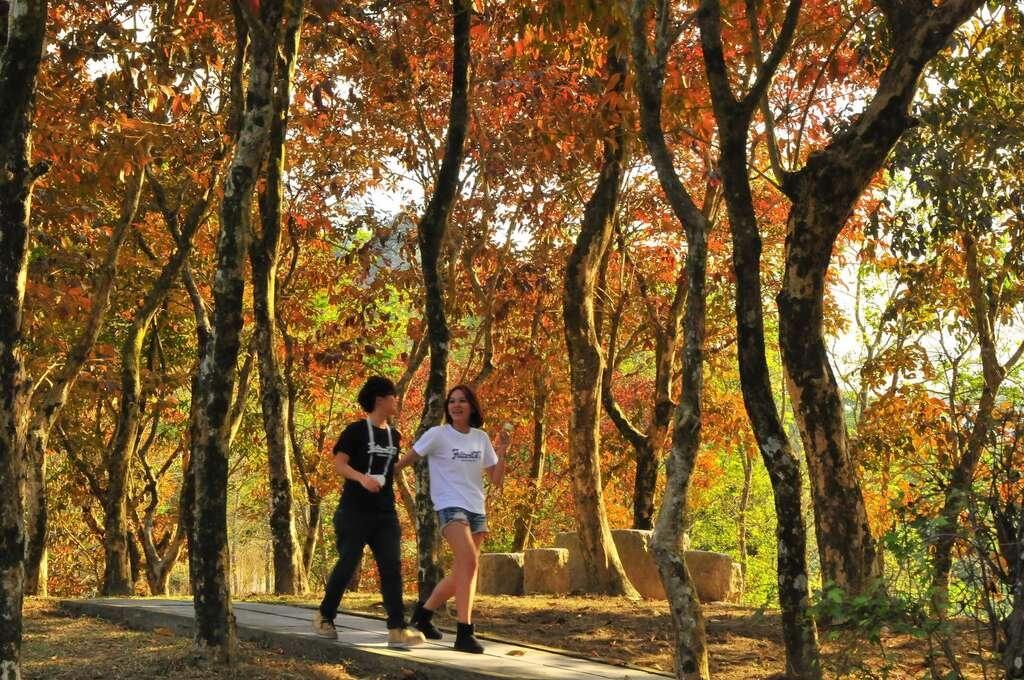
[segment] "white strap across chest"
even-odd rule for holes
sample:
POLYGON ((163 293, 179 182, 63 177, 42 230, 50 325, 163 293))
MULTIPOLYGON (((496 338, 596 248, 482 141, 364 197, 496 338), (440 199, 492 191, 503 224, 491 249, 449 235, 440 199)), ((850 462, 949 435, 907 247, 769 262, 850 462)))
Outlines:
POLYGON ((386 430, 388 445, 385 450, 376 443, 373 426, 369 417, 366 420, 368 431, 367 470, 367 474, 372 474, 374 457, 385 452, 384 474, 386 474, 391 459, 395 457, 395 452, 391 429, 386 421, 382 427, 386 430))

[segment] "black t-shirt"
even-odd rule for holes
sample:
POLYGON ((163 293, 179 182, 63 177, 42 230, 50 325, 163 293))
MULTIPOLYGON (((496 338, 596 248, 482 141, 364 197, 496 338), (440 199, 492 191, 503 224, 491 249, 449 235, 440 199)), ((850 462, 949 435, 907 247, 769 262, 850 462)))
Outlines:
POLYGON ((393 467, 398 458, 400 446, 400 433, 393 428, 390 429, 391 447, 389 450, 388 429, 373 426, 374 449, 371 453, 368 423, 366 419, 350 423, 341 434, 334 448, 334 454, 343 453, 349 456, 349 464, 353 469, 366 474, 386 475, 386 481, 379 492, 375 493, 366 490, 360 483, 348 479, 344 482, 340 504, 340 508, 373 512, 395 512, 395 501, 393 487, 393 467))

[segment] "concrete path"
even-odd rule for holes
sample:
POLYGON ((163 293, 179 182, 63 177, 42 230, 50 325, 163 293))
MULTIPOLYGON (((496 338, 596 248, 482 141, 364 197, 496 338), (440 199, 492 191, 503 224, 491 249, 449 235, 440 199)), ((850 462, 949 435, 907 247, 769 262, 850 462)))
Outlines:
MULTIPOLYGON (((310 626, 312 609, 293 606, 238 602, 234 606, 239 637, 298 655, 322 660, 355 662, 350 672, 395 673, 397 677, 418 677, 432 680, 537 679, 581 680, 664 680, 665 674, 611 665, 539 648, 485 640, 486 652, 479 656, 451 650, 453 636, 446 633, 444 640, 414 647, 407 651, 389 649, 386 645, 386 630, 383 620, 340 613, 335 622, 339 637, 338 642, 314 636, 310 626)), ((163 628, 185 635, 192 635, 193 606, 191 600, 149 599, 112 599, 64 600, 60 605, 66 610, 112 620, 142 629, 163 628)))

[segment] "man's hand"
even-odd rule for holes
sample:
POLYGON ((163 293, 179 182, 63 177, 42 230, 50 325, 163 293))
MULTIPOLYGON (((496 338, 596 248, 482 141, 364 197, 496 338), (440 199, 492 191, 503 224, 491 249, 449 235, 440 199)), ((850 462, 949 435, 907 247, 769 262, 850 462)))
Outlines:
POLYGON ((364 474, 359 481, 363 488, 372 493, 378 493, 381 489, 380 483, 372 477, 364 474))

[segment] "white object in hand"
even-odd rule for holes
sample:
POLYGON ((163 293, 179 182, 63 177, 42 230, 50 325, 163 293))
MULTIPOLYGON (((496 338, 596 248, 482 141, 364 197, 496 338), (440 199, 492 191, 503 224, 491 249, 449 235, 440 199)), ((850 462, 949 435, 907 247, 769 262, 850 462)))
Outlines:
POLYGON ((378 482, 381 487, 385 486, 386 482, 386 475, 380 474, 370 474, 369 476, 373 479, 378 482))

